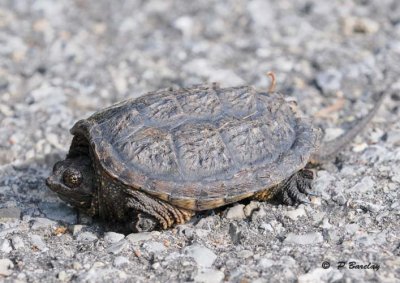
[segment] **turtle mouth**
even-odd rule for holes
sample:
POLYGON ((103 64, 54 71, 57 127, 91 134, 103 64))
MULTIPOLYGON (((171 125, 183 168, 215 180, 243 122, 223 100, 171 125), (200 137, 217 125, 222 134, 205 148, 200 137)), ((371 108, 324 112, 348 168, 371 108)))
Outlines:
POLYGON ((92 195, 86 193, 81 191, 78 189, 73 189, 66 186, 60 183, 52 176, 51 176, 47 178, 45 182, 47 186, 59 196, 59 198, 68 203, 76 207, 80 208, 89 209, 91 205, 92 197, 92 195))

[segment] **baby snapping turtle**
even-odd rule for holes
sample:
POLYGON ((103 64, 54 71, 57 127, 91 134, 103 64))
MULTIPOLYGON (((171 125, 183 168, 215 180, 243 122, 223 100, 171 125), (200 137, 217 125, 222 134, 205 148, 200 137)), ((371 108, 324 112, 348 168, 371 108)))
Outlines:
POLYGON ((53 173, 46 181, 47 186, 54 191, 65 201, 93 216, 98 216, 106 221, 126 223, 130 229, 136 232, 167 228, 187 221, 198 211, 212 209, 248 198, 264 201, 277 198, 289 205, 308 201, 307 197, 311 192, 313 173, 305 167, 309 162, 319 162, 331 158, 357 134, 374 115, 384 97, 383 92, 374 96, 374 108, 350 130, 335 140, 319 146, 321 138, 320 130, 298 114, 295 105, 271 89, 267 92, 258 91, 250 86, 223 88, 214 85, 175 90, 170 89, 152 92, 135 99, 130 99, 100 111, 85 119, 78 121, 71 130, 74 137, 65 160, 57 162, 54 166, 53 173))

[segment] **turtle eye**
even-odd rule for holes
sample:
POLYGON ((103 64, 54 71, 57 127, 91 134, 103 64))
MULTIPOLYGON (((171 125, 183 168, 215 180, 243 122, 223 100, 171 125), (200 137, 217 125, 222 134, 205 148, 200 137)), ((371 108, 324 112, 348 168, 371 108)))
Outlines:
POLYGON ((74 168, 68 168, 64 171, 63 176, 63 181, 67 186, 71 188, 75 188, 79 186, 82 182, 82 177, 81 172, 74 168))

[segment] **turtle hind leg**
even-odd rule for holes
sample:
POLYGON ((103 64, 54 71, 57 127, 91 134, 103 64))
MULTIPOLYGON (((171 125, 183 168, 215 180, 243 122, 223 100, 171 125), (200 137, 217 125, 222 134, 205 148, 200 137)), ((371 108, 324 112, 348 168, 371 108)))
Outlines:
POLYGON ((140 191, 131 191, 127 197, 126 207, 131 211, 127 220, 128 228, 134 232, 147 232, 159 229, 166 229, 178 224, 182 224, 188 221, 193 216, 193 212, 185 209, 179 208, 155 197, 146 194, 140 191))
POLYGON ((284 181, 273 188, 257 193, 253 198, 260 201, 272 200, 276 200, 287 205, 295 205, 301 203, 310 203, 308 196, 315 195, 312 191, 312 183, 314 178, 314 174, 312 170, 306 169, 302 169, 294 174, 290 177, 284 181))

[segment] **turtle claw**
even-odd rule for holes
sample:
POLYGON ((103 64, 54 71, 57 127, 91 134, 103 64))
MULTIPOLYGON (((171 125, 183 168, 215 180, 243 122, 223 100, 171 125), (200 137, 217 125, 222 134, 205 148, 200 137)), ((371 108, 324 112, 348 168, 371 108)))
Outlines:
POLYGON ((282 186, 281 199, 283 203, 290 206, 302 203, 305 204, 312 204, 308 197, 309 196, 319 196, 314 192, 312 190, 312 172, 304 172, 310 170, 303 169, 289 178, 282 186))

